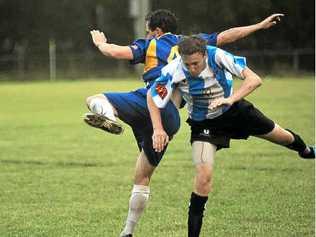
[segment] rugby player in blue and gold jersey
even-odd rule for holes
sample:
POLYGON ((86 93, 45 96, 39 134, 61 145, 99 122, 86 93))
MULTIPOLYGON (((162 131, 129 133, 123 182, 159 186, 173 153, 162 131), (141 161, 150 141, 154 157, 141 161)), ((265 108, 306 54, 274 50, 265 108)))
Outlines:
MULTIPOLYGON (((167 10, 157 10, 148 14, 146 18, 146 24, 147 36, 143 39, 137 39, 129 45, 125 46, 109 43, 104 33, 97 30, 91 31, 92 40, 95 45, 105 56, 117 59, 123 59, 128 60, 133 64, 144 63, 144 72, 142 77, 146 86, 131 92, 121 93, 113 93, 107 92, 88 97, 86 101, 88 108, 92 113, 87 113, 84 120, 89 125, 114 134, 121 134, 123 130, 122 126, 116 121, 116 117, 129 125, 132 129, 140 151, 136 164, 134 183, 130 199, 127 220, 121 236, 132 236, 135 227, 145 207, 148 200, 150 191, 149 187, 150 179, 155 169, 158 165, 166 149, 166 147, 160 152, 156 152, 153 148, 152 140, 153 128, 151 122, 146 99, 147 90, 152 84, 155 79, 161 75, 161 68, 176 57, 178 53, 176 45, 182 36, 176 35, 177 25, 177 20, 174 14, 167 10)), ((210 45, 218 46, 230 43, 247 36, 257 30, 269 28, 274 25, 279 21, 282 14, 273 14, 264 20, 254 25, 232 28, 220 33, 206 34, 202 33, 198 36, 202 38, 210 45)), ((173 100, 167 103, 161 114, 165 130, 170 138, 178 131, 180 124, 180 120, 177 108, 181 100, 180 96, 175 96, 173 100)))

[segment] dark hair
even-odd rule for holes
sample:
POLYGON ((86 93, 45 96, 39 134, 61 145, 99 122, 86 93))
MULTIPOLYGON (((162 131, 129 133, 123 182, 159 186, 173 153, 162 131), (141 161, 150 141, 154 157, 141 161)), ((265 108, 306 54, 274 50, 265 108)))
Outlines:
POLYGON ((169 32, 174 33, 176 33, 177 27, 177 19, 175 15, 170 11, 165 9, 160 9, 149 13, 145 18, 145 19, 148 23, 148 25, 149 29, 153 31, 154 30, 158 27, 165 33, 169 32))
POLYGON ((206 51, 206 47, 207 43, 205 40, 200 37, 196 35, 192 35, 194 36, 184 36, 178 44, 178 50, 180 55, 191 55, 195 53, 200 53, 204 55, 205 55, 206 51))

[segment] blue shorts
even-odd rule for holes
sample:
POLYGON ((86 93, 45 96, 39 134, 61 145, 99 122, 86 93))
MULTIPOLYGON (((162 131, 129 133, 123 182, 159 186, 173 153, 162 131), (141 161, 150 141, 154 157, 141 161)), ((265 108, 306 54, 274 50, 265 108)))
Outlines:
MULTIPOLYGON (((153 130, 150 116, 149 111, 147 105, 147 88, 142 88, 137 90, 125 93, 104 93, 112 105, 116 110, 120 119, 121 120, 129 125, 132 129, 138 145, 139 149, 144 151, 151 165, 157 166, 162 158, 167 146, 163 151, 158 153, 154 151, 152 141, 153 130)), ((163 110, 161 108, 161 115, 163 126, 170 139, 175 135, 178 130, 180 126, 180 118, 179 113, 177 109, 171 101, 170 101, 163 110)))

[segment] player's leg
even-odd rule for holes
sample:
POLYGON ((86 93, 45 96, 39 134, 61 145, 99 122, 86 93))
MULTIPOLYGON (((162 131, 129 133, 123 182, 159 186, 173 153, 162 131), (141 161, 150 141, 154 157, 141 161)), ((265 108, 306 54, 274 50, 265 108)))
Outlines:
MULTIPOLYGON (((145 123, 145 122, 149 117, 149 113, 147 107, 146 96, 147 90, 143 88, 137 90, 128 92, 112 92, 101 94, 87 98, 89 108, 94 112, 105 112, 109 114, 113 112, 114 116, 117 116, 118 118, 132 127, 134 126, 138 126, 145 123)), ((112 132, 111 130, 107 132, 115 133, 117 131, 112 132)), ((123 130, 121 126, 121 133, 123 130)), ((109 121, 113 121, 112 119, 109 121)))
POLYGON ((128 214, 124 228, 120 236, 130 236, 132 235, 137 224, 145 208, 149 198, 150 190, 149 185, 151 177, 156 167, 150 164, 144 151, 141 151, 136 163, 134 183, 129 203, 129 207, 128 214))
POLYGON ((188 216, 188 237, 195 237, 199 236, 202 225, 203 215, 208 196, 212 189, 212 178, 214 161, 216 150, 216 146, 208 142, 198 141, 194 141, 192 144, 192 153, 193 161, 195 165, 196 169, 196 173, 194 181, 194 190, 191 195, 188 216))
POLYGON ((132 235, 137 224, 145 208, 148 201, 150 191, 149 186, 150 180, 153 173, 156 167, 157 167, 163 156, 163 155, 167 148, 163 152, 159 153, 155 152, 153 148, 152 139, 152 127, 150 122, 150 118, 146 119, 144 118, 143 127, 134 126, 132 127, 134 135, 136 139, 141 152, 136 164, 134 181, 134 185, 130 199, 129 205, 129 209, 128 214, 124 228, 120 236, 127 236, 132 235))
MULTIPOLYGON (((134 135, 136 139, 141 152, 136 164, 134 185, 131 196, 129 206, 129 210, 125 226, 120 236, 131 236, 133 233, 137 223, 139 220, 145 208, 148 201, 150 191, 149 186, 150 180, 153 173, 155 169, 159 164, 167 148, 167 145, 163 151, 158 153, 153 149, 152 136, 153 132, 149 115, 143 118, 142 127, 134 126, 132 127, 134 135)), ((178 116, 169 116, 168 131, 169 131, 168 135, 171 137, 176 133, 180 125, 178 120, 178 116)), ((166 113, 170 112, 169 109, 166 113)))
POLYGON ((293 150, 297 151, 300 156, 301 157, 307 159, 315 159, 315 152, 313 147, 311 147, 307 146, 300 136, 292 131, 287 129, 283 129, 283 128, 276 124, 272 131, 266 134, 262 135, 258 135, 256 136, 267 140, 277 144, 282 145, 292 150, 293 150))
POLYGON ((238 124, 243 124, 243 126, 239 126, 239 132, 245 133, 247 136, 250 135, 256 136, 286 147, 293 150, 297 151, 300 157, 307 159, 315 159, 314 148, 307 146, 300 136, 289 130, 284 129, 275 123, 270 119, 264 115, 261 111, 256 108, 249 102, 245 100, 238 101, 238 110, 241 111, 238 116, 234 121, 236 121, 236 129, 238 124))
MULTIPOLYGON (((147 89, 142 88, 135 91, 124 93, 105 93, 107 99, 116 110, 117 116, 123 121, 131 126, 138 145, 141 151, 141 153, 136 165, 135 178, 134 186, 132 192, 129 205, 129 212, 125 226, 121 236, 131 236, 138 221, 147 203, 149 195, 149 186, 150 178, 155 168, 159 163, 166 149, 162 153, 157 153, 153 150, 152 137, 153 132, 146 99, 147 89)), ((162 114, 162 119, 167 132, 170 138, 176 133, 180 125, 180 120, 178 112, 176 108, 172 103, 168 103, 162 114)))
MULTIPOLYGON (((223 129, 227 127, 226 120, 222 119, 197 121, 188 118, 187 122, 191 128, 191 133, 192 155, 196 170, 196 173, 194 183, 194 190, 191 195, 188 217, 188 237, 195 237, 199 235, 202 225, 203 216, 205 205, 208 199, 208 195, 212 190, 212 178, 215 155, 216 151, 222 148, 229 148, 230 136, 226 135, 223 129)), ((227 119, 229 125, 231 123, 232 119, 227 119)))
POLYGON ((88 108, 92 113, 86 113, 84 119, 85 122, 89 125, 96 128, 99 128, 105 131, 115 134, 120 134, 124 131, 123 130, 122 126, 116 121, 117 112, 116 110, 112 105, 104 94, 96 94, 98 95, 91 96, 86 99, 86 103, 88 108))
POLYGON ((86 104, 89 110, 97 114, 104 115, 111 119, 115 121, 116 120, 117 112, 116 110, 111 104, 107 98, 104 94, 95 94, 97 95, 89 96, 86 100, 86 104))

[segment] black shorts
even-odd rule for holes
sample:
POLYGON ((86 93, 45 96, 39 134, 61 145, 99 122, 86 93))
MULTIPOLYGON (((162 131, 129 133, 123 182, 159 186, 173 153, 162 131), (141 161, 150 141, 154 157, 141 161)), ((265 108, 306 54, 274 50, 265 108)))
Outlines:
POLYGON ((229 146, 230 139, 247 139, 251 135, 261 135, 269 133, 273 130, 275 125, 273 121, 267 117, 249 102, 243 99, 233 104, 228 111, 225 112, 220 116, 213 119, 209 119, 201 121, 195 121, 188 118, 187 122, 191 127, 191 143, 194 141, 206 141, 218 146, 217 149, 224 148, 228 148, 229 146))

